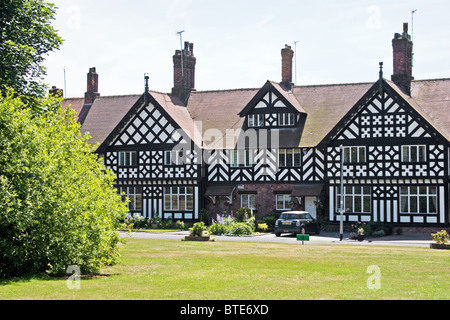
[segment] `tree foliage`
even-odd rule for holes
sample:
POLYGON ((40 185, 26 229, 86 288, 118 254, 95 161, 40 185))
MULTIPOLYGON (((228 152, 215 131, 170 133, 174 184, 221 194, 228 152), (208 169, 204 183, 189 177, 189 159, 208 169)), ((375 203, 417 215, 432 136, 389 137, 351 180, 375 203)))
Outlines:
POLYGON ((0 0, 0 91, 2 96, 5 96, 9 88, 14 89, 16 93, 29 101, 35 101, 36 97, 43 97, 46 93, 46 87, 41 82, 43 77, 46 73, 45 69, 42 65, 46 55, 50 52, 58 49, 62 43, 62 39, 58 35, 56 30, 50 25, 55 16, 56 9, 53 4, 47 3, 42 0, 0 0))
POLYGON ((126 205, 113 187, 114 174, 105 168, 101 161, 93 151, 93 147, 87 143, 89 136, 81 134, 72 109, 61 110, 60 101, 54 100, 41 101, 39 107, 49 111, 37 115, 12 93, 0 98, 0 277, 45 272, 52 274, 63 274, 69 265, 77 265, 83 273, 96 273, 103 265, 115 263, 119 256, 118 247, 120 240, 117 230, 127 211, 126 205))

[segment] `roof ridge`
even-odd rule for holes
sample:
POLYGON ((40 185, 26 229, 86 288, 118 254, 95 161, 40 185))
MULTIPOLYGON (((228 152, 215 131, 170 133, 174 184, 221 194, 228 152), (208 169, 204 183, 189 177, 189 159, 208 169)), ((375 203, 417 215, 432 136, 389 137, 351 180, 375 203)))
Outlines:
POLYGON ((338 86, 342 86, 361 85, 366 85, 373 84, 377 81, 372 81, 368 82, 362 82, 348 83, 344 83, 326 84, 322 84, 304 85, 294 85, 293 88, 297 88, 312 87, 321 87, 338 86))
POLYGON ((250 91, 262 89, 260 87, 258 88, 245 88, 227 89, 220 89, 204 90, 200 91, 196 90, 197 91, 192 91, 191 94, 199 93, 203 93, 220 92, 225 92, 242 91, 250 91))
POLYGON ((416 79, 411 81, 413 82, 419 82, 434 81, 450 81, 450 78, 435 78, 431 79, 416 79))
POLYGON ((96 98, 96 99, 103 98, 108 98, 123 97, 136 96, 140 96, 143 94, 141 93, 136 93, 134 94, 129 94, 113 95, 109 95, 101 96, 101 95, 96 98))

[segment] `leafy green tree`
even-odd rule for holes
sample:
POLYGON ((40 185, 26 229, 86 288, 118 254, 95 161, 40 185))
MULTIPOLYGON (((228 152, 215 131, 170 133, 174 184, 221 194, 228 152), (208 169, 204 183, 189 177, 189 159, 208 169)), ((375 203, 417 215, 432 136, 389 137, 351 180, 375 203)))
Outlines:
POLYGON ((16 94, 29 101, 35 101, 36 97, 43 97, 46 93, 46 86, 41 82, 46 73, 45 67, 41 66, 47 54, 59 48, 63 40, 58 36, 57 32, 51 25, 51 21, 54 20, 56 7, 53 4, 47 3, 42 0, 0 0, 0 92, 2 96, 5 96, 9 88, 15 89, 16 94))
POLYGON ((113 264, 118 260, 120 238, 117 230, 127 211, 126 205, 113 187, 115 177, 113 173, 105 168, 102 162, 93 151, 94 147, 87 143, 89 136, 81 134, 73 110, 69 108, 64 110, 60 106, 60 100, 42 100, 38 107, 50 111, 36 115, 21 99, 10 93, 0 99, 0 276, 5 277, 35 273, 64 274, 69 265, 77 265, 83 273, 96 273, 106 264, 113 264))

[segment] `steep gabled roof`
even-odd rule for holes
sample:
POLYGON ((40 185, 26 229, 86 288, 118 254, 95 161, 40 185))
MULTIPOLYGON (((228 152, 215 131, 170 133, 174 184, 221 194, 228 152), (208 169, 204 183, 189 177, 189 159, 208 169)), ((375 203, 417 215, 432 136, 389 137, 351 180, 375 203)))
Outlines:
POLYGON ((415 88, 419 95, 415 96, 412 92, 410 97, 398 86, 394 82, 384 79, 384 81, 414 109, 435 131, 448 141, 450 141, 450 116, 448 113, 450 110, 450 99, 449 95, 450 85, 450 81, 446 81, 443 79, 438 81, 434 80, 424 80, 411 83, 411 88, 415 88), (439 82, 440 90, 435 90, 437 82, 439 82), (422 98, 427 95, 427 98, 422 98), (446 87, 447 90, 443 89, 446 87))
POLYGON ((200 147, 202 143, 202 134, 194 124, 194 121, 191 117, 186 106, 184 106, 180 99, 174 95, 151 91, 150 94, 155 100, 167 113, 175 122, 179 128, 183 129, 192 141, 193 141, 200 147))
MULTIPOLYGON (((440 124, 436 124, 424 108, 418 104, 414 98, 409 96, 399 87, 393 82, 385 79, 381 79, 372 85, 361 97, 355 105, 350 108, 343 117, 339 118, 337 123, 321 141, 319 145, 324 145, 333 140, 336 136, 344 131, 347 124, 351 122, 353 117, 357 117, 362 107, 363 109, 371 99, 378 94, 380 87, 380 81, 382 90, 392 97, 396 97, 396 101, 403 101, 400 104, 404 107, 410 108, 409 111, 416 115, 415 118, 420 119, 425 126, 431 129, 430 132, 434 130, 435 134, 439 135, 444 139, 449 140, 444 131, 446 125, 450 124, 448 121, 440 124)), ((450 104, 447 104, 447 108, 450 107, 450 104)))
MULTIPOLYGON (((201 122, 203 137, 204 137, 203 146, 211 149, 216 148, 218 149, 230 147, 225 140, 226 130, 233 130, 244 129, 244 125, 245 115, 270 91, 274 93, 284 104, 295 110, 299 113, 306 114, 304 110, 292 91, 288 90, 278 83, 268 80, 262 88, 248 89, 243 89, 216 91, 192 92, 188 104, 188 110, 194 121, 201 122), (216 133, 222 137, 216 140, 217 136, 210 139, 210 133, 216 133)), ((293 147, 297 146, 301 135, 301 128, 283 128, 280 132, 280 147, 293 147)), ((234 146, 238 137, 236 137, 235 141, 230 144, 234 146)))
POLYGON ((297 86, 293 87, 293 94, 308 114, 298 147, 313 147, 318 145, 325 137, 369 89, 374 83, 357 83, 355 84, 316 85, 310 86, 297 86))
POLYGON ((104 96, 97 97, 91 107, 81 128, 83 134, 88 132, 92 137, 89 143, 94 144, 98 143, 102 144, 124 117, 135 103, 137 102, 142 95, 126 95, 122 96, 104 96))
POLYGON ((411 95, 416 103, 423 111, 428 116, 429 120, 440 133, 450 142, 450 79, 433 79, 431 80, 417 80, 412 82, 411 87, 411 95))
POLYGON ((222 139, 225 134, 227 129, 241 129, 245 119, 238 115, 244 106, 248 104, 251 99, 255 96, 259 89, 238 89, 236 90, 208 91, 200 92, 192 92, 188 104, 187 108, 192 119, 199 124, 201 123, 201 128, 197 128, 202 132, 202 137, 206 138, 202 145, 206 148, 225 148, 224 142, 222 139), (220 133, 222 138, 216 140, 212 138, 209 142, 209 134, 220 133))
POLYGON ((65 108, 69 106, 76 111, 77 115, 77 121, 81 123, 84 121, 80 121, 85 118, 87 114, 88 113, 83 110, 84 102, 84 96, 83 98, 79 97, 81 98, 65 98, 62 102, 60 107, 65 108))
MULTIPOLYGON (((144 94, 139 95, 98 97, 91 106, 90 111, 81 129, 82 133, 88 132, 92 137, 90 144, 100 143, 99 152, 106 146, 105 144, 111 143, 115 136, 119 134, 121 129, 133 118, 135 113, 144 105, 144 94)), ((187 109, 177 97, 175 96, 153 91, 149 91, 150 102, 154 103, 173 120, 175 126, 184 130, 191 140, 201 147, 201 135, 194 126, 193 121, 189 114, 187 109)))
MULTIPOLYGON (((227 129, 242 129, 245 117, 238 115, 263 92, 262 88, 223 90, 215 91, 192 91, 187 107, 174 95, 151 91, 150 94, 152 98, 196 144, 205 148, 226 148, 224 140, 227 129), (212 138, 204 133, 214 133, 212 138)), ((283 129, 280 137, 281 147, 314 147, 319 145, 365 95, 376 83, 335 84, 329 85, 295 86, 289 91, 277 83, 268 80, 264 86, 276 92, 283 100, 299 111, 306 114, 306 119, 299 128, 283 129)), ((101 143, 125 120, 127 113, 131 115, 133 107, 139 101, 143 102, 143 95, 126 95, 122 96, 99 96, 90 107, 83 104, 84 98, 71 98, 63 100, 63 106, 71 105, 78 113, 83 133, 88 132, 92 135, 91 144, 101 143), (83 124, 82 117, 86 117, 83 124)), ((401 97, 443 137, 450 142, 450 79, 412 81, 410 97, 391 81, 384 80, 385 84, 401 97)))
POLYGON ((299 113, 305 113, 305 111, 302 107, 299 102, 293 94, 292 91, 286 88, 278 83, 268 80, 264 85, 254 96, 249 102, 239 113, 240 116, 243 117, 247 115, 256 105, 269 91, 274 93, 285 105, 294 109, 299 113))

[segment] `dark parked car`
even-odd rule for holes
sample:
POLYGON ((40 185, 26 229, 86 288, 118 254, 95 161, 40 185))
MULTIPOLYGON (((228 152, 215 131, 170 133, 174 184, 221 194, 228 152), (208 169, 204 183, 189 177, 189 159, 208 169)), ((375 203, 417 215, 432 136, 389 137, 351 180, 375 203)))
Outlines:
POLYGON ((278 219, 275 224, 275 234, 278 238, 282 233, 291 233, 298 234, 311 233, 320 234, 320 223, 315 219, 306 211, 289 211, 287 212, 283 212, 278 219))

